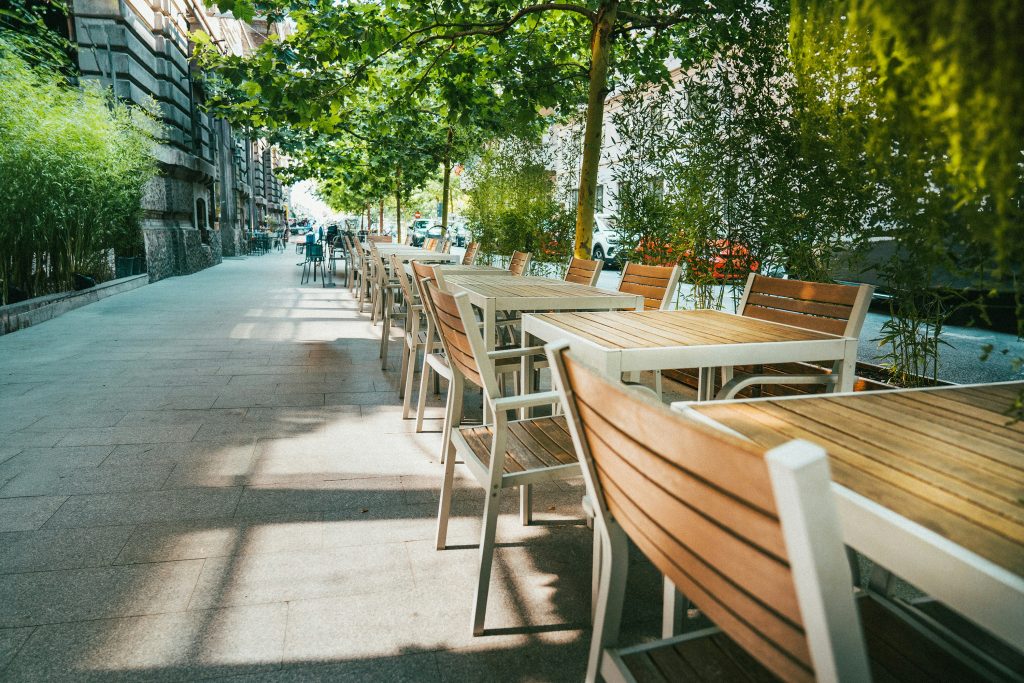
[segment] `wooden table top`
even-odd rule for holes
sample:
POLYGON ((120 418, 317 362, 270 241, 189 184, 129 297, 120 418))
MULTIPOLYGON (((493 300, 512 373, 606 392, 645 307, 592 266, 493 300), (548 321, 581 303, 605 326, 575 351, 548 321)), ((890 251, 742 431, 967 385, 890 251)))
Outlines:
POLYGON ((814 442, 827 449, 834 481, 948 539, 1018 576, 1024 576, 1024 421, 1014 421, 1005 413, 1024 389, 1024 382, 918 390, 870 392, 854 395, 695 404, 688 407, 748 437, 766 449, 798 437, 814 442))
POLYGON ((640 311, 574 312, 533 314, 538 320, 558 327, 596 345, 610 349, 634 349, 671 347, 804 341, 835 340, 835 336, 814 331, 708 309, 674 311, 640 311))
POLYGON ((503 275, 468 273, 454 273, 445 275, 445 282, 454 289, 471 293, 483 298, 506 299, 522 298, 523 299, 580 297, 605 298, 609 297, 635 300, 637 296, 549 278, 530 276, 519 276, 510 278, 503 275))

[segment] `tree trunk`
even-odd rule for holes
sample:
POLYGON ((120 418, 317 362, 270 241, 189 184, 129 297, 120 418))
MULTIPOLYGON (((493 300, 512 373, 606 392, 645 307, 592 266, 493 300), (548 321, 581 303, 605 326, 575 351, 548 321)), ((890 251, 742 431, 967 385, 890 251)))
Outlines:
POLYGON ((576 257, 590 259, 591 255, 596 190, 603 135, 603 119, 605 100, 608 93, 607 83, 613 31, 619 0, 604 0, 599 8, 591 40, 591 64, 589 76, 589 93, 586 115, 577 209, 576 234, 574 253, 576 257))
POLYGON ((401 207, 401 169, 399 168, 396 175, 395 197, 396 201, 396 213, 397 239, 398 243, 402 243, 401 207))
POLYGON ((453 144, 454 134, 453 128, 449 126, 447 132, 447 139, 443 162, 442 212, 441 222, 442 228, 441 240, 445 239, 448 227, 448 220, 450 208, 450 186, 451 164, 451 153, 453 144))
POLYGON ((367 203, 365 206, 365 210, 367 219, 367 229, 366 227, 368 233, 372 232, 372 217, 370 204, 367 203))
POLYGON ((381 231, 383 234, 384 226, 384 201, 382 198, 379 203, 379 222, 381 231))

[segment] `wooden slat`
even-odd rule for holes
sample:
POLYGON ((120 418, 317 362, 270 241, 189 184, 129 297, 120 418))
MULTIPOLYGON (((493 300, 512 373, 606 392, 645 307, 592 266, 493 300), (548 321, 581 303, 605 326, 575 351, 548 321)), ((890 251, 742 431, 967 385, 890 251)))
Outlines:
MULTIPOLYGON (((564 417, 547 417, 509 423, 506 445, 506 458, 503 470, 505 474, 515 474, 533 470, 541 470, 577 462, 575 451, 570 442, 568 450, 561 448, 551 440, 549 435, 558 433, 567 434, 564 417)), ((493 439, 493 425, 460 428, 460 432, 466 440, 476 457, 485 467, 489 467, 491 450, 493 439)), ((565 476, 578 476, 578 472, 567 472, 565 476)))
POLYGON ((641 278, 648 278, 659 279, 665 281, 669 279, 675 266, 658 266, 646 265, 630 262, 625 266, 625 272, 641 278))
POLYGON ((751 291, 747 299, 747 305, 755 305, 767 308, 776 308, 796 313, 844 320, 848 320, 852 310, 852 306, 826 303, 786 297, 773 296, 751 291))
POLYGON ((854 305, 858 292, 858 287, 854 286, 811 282, 787 279, 773 278, 756 275, 750 293, 756 292, 776 296, 850 306, 854 305))
POLYGON ((804 315, 774 308, 766 308, 759 306, 749 305, 744 308, 742 315, 759 319, 823 332, 836 335, 843 335, 847 326, 847 321, 804 315))

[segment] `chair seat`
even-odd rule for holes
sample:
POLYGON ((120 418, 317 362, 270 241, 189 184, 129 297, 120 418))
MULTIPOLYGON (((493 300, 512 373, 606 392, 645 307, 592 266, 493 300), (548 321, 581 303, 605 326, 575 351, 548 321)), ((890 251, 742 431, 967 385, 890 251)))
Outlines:
MULTIPOLYGON (((1002 680, 996 672, 987 672, 990 676, 983 676, 967 665, 947 648, 940 645, 872 596, 863 595, 857 601, 874 681, 955 681, 1002 680)), ((624 649, 616 652, 623 665, 637 681, 678 681, 682 680, 717 681, 749 680, 758 681, 771 681, 779 679, 721 632, 688 640, 685 635, 661 643, 624 649)))
MULTIPOLYGON (((580 474, 577 458, 564 416, 556 416, 509 422, 504 473, 511 475, 565 466, 564 477, 574 477, 580 474)), ((493 425, 460 428, 459 432, 485 470, 489 467, 491 446, 493 439, 493 425)))

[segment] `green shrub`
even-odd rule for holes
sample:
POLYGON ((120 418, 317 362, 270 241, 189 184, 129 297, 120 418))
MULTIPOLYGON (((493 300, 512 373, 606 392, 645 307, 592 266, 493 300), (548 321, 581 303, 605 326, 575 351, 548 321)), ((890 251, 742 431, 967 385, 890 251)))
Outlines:
POLYGON ((94 84, 72 88, 55 72, 31 68, 0 41, 0 176, 0 276, 4 303, 8 302, 14 286, 30 297, 70 289, 73 273, 80 272, 103 279, 109 276, 106 254, 107 249, 125 257, 141 253, 142 241, 139 223, 143 190, 156 171, 154 148, 159 130, 152 114, 120 102, 94 84))
POLYGON ((576 215, 556 200, 553 174, 548 168, 548 160, 540 144, 521 139, 513 138, 492 143, 481 155, 468 166, 463 182, 469 201, 466 213, 474 239, 480 242, 482 253, 508 255, 517 250, 531 252, 534 272, 547 274, 562 273, 572 251, 576 215))

